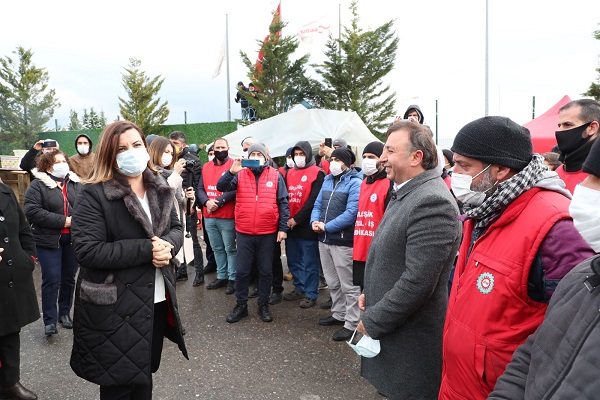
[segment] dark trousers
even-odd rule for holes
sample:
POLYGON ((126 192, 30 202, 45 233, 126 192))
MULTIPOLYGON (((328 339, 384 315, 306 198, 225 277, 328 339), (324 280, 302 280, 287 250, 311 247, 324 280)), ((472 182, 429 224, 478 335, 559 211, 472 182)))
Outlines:
POLYGON ((188 231, 190 234, 193 242, 194 264, 195 272, 199 275, 203 275, 203 266, 204 268, 202 248, 199 241, 197 228, 198 218, 197 212, 189 216, 186 217, 186 224, 188 231))
POLYGON ((259 294, 258 303, 266 303, 269 301, 273 279, 272 267, 273 255, 273 247, 276 240, 277 233, 262 235, 250 235, 236 232, 237 251, 235 288, 236 290, 236 299, 238 303, 246 303, 248 298, 248 290, 253 260, 256 260, 258 272, 258 286, 259 294))
POLYGON ((1 365, 0 370, 0 387, 9 387, 20 381, 20 341, 19 332, 14 332, 0 337, 0 361, 1 365))
POLYGON ((56 324, 58 320, 58 316, 70 315, 73 299, 75 280, 78 264, 71 243, 71 234, 62 234, 59 242, 60 248, 49 248, 37 246, 37 254, 41 265, 42 277, 42 303, 43 319, 45 325, 56 324))
POLYGON ((273 277, 272 289, 273 293, 282 293, 284 289, 283 286, 283 267, 281 259, 281 244, 275 241, 273 251, 272 271, 273 277))
MULTIPOLYGON (((160 365, 164 336, 165 327, 167 319, 167 301, 154 304, 153 331, 152 335, 151 352, 151 372, 153 373, 157 371, 160 365)), ((152 400, 152 382, 148 384, 136 384, 112 386, 100 386, 100 400, 152 400)), ((152 376, 149 378, 152 380, 152 376)))

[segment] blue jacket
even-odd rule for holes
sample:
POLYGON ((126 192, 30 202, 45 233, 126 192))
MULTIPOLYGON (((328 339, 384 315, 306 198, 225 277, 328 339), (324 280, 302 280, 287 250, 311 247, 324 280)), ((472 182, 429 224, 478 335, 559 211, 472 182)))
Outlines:
POLYGON ((343 174, 339 180, 335 180, 332 174, 326 176, 313 208, 310 219, 311 223, 315 221, 325 222, 325 233, 319 233, 319 241, 327 244, 353 247, 353 241, 354 227, 358 210, 358 203, 360 188, 362 181, 361 176, 355 168, 352 168, 343 174))

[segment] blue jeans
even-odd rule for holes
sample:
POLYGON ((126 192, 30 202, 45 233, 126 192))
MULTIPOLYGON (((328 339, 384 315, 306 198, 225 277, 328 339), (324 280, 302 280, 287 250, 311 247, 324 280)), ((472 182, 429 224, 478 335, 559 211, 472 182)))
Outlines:
POLYGON ((217 278, 222 279, 235 280, 237 255, 236 240, 235 223, 234 219, 212 218, 204 218, 204 228, 209 237, 210 242, 213 250, 217 267, 217 278))
POLYGON ((306 293, 306 297, 313 299, 318 298, 319 274, 319 265, 320 267, 318 241, 306 240, 298 238, 286 238, 286 245, 287 263, 290 271, 293 275, 293 284, 296 290, 302 292, 306 293))
POLYGON ((41 266, 42 276, 42 306, 44 325, 56 324, 58 320, 58 316, 64 316, 69 315, 72 307, 75 282, 75 276, 77 271, 78 265, 71 243, 71 234, 62 234, 59 242, 60 248, 49 248, 38 246, 37 251, 38 258, 41 266))

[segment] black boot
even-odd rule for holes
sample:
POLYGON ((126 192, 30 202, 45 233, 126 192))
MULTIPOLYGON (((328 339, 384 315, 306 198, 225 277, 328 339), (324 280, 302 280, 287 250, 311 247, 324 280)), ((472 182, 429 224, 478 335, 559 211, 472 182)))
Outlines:
POLYGON ((268 303, 258 303, 258 314, 263 322, 271 322, 273 321, 273 317, 270 311, 268 303))
POLYGON ((231 313, 226 317, 226 321, 229 323, 233 323, 237 322, 242 319, 241 318, 249 316, 248 315, 247 303, 240 303, 238 302, 231 313))
POLYGON ((187 265, 183 263, 182 263, 177 270, 176 279, 178 281, 187 281, 188 279, 187 269, 187 265))
POLYGON ((204 276, 203 274, 198 274, 198 272, 195 276, 194 280, 192 285, 195 287, 202 285, 205 281, 204 276))

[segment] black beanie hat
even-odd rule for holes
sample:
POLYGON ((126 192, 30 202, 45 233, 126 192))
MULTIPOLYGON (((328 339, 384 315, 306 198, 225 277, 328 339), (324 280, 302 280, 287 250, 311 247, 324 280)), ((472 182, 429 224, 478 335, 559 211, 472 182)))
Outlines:
POLYGON ((291 147, 287 149, 286 152, 285 156, 286 158, 292 155, 294 147, 291 147))
POLYGON ((444 156, 448 161, 451 167, 455 164, 453 160, 453 153, 451 150, 447 149, 443 149, 442 152, 444 156))
POLYGON ((341 147, 337 149, 336 149, 331 153, 331 157, 335 157, 336 158, 342 162, 348 167, 350 167, 355 161, 355 157, 353 153, 350 149, 341 147))
POLYGON ((519 171, 525 168, 531 161, 533 154, 531 137, 528 129, 523 127, 506 117, 494 116, 487 116, 468 123, 460 130, 455 138, 451 150, 455 153, 491 164, 501 165, 519 171))
POLYGON ((374 141, 366 145, 362 153, 363 156, 366 153, 370 153, 374 154, 380 158, 383 151, 384 145, 382 142, 378 141, 374 141))
POLYGON ((597 177, 600 177, 600 140, 597 138, 592 141, 594 142, 586 159, 584 163, 582 168, 583 172, 588 173, 597 177))

